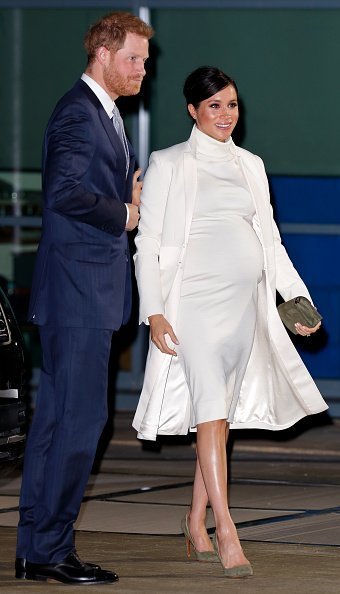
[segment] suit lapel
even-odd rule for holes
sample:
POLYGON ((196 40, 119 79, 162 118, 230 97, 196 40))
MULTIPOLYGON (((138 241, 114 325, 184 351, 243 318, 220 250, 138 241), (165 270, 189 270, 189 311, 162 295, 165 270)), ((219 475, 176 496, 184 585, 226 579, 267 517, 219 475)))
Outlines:
POLYGON ((125 163, 126 159, 124 149, 121 141, 116 131, 112 122, 105 111, 101 104, 100 105, 98 110, 99 112, 99 116, 102 124, 117 155, 125 163))
POLYGON ((132 186, 133 174, 135 170, 135 163, 136 161, 134 152, 130 150, 132 148, 129 142, 128 141, 130 153, 130 164, 125 187, 125 195, 123 201, 126 202, 131 202, 132 196, 131 189, 132 191, 132 186))
POLYGON ((94 106, 97 108, 100 120, 107 134, 111 144, 118 158, 125 164, 125 156, 124 149, 117 133, 112 122, 103 107, 100 101, 96 95, 88 85, 81 79, 76 83, 75 87, 79 86, 83 91, 94 106))

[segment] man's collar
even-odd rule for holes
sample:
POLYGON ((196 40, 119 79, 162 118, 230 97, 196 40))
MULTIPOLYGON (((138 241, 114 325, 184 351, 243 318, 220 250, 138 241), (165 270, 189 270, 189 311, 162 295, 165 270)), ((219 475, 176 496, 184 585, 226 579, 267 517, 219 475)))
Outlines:
POLYGON ((95 80, 85 73, 82 73, 81 79, 90 87, 93 92, 97 97, 106 112, 111 119, 112 116, 112 110, 114 105, 114 101, 112 99, 108 94, 95 80))

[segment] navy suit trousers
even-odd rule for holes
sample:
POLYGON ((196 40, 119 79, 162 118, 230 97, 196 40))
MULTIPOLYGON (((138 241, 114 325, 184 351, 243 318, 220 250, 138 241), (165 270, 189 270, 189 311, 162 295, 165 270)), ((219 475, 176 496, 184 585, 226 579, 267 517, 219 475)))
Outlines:
POLYGON ((57 563, 67 556, 74 547, 73 536, 73 525, 78 515, 84 492, 92 466, 98 441, 107 419, 107 388, 108 366, 113 330, 41 326, 39 329, 43 353, 43 365, 35 410, 26 448, 20 503, 20 519, 18 529, 17 555, 36 563, 57 563))

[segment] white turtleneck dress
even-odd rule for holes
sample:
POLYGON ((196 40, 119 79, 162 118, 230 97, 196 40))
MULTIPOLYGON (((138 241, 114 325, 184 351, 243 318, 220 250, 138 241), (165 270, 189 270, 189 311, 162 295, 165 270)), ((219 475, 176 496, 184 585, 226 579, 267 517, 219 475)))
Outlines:
POLYGON ((198 182, 196 202, 192 221, 184 266, 184 272, 177 325, 177 335, 180 344, 176 348, 190 392, 192 404, 191 426, 212 420, 225 419, 232 421, 242 381, 252 348, 256 321, 257 286, 261 279, 263 267, 263 254, 261 245, 252 227, 252 219, 255 213, 254 204, 236 157, 230 152, 230 142, 222 143, 197 130, 197 152, 198 182))

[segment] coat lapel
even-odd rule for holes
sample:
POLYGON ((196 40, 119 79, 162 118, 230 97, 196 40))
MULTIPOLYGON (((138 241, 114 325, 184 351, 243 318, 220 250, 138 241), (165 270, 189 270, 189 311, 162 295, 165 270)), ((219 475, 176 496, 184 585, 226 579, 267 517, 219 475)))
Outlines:
POLYGON ((80 79, 76 83, 75 87, 81 88, 82 90, 93 105, 97 108, 100 120, 108 136, 114 150, 118 157, 124 161, 125 161, 125 156, 124 149, 117 133, 114 127, 112 122, 103 107, 100 101, 96 95, 93 91, 84 81, 80 79))
POLYGON ((114 150, 119 158, 125 163, 125 155, 123 146, 121 141, 116 131, 112 122, 103 108, 100 104, 99 111, 99 116, 103 126, 108 136, 114 150))
MULTIPOLYGON (((103 126, 108 136, 119 163, 119 165, 125 172, 126 158, 122 143, 116 131, 112 122, 101 105, 99 108, 99 115, 103 126)), ((130 163, 125 186, 125 195, 120 196, 123 202, 131 202, 131 195, 132 179, 135 168, 135 154, 131 144, 128 140, 128 145, 130 157, 130 163)))
POLYGON ((195 125, 183 153, 183 174, 184 184, 185 206, 185 226, 184 235, 185 247, 188 241, 196 198, 197 190, 197 173, 196 148, 195 125))
POLYGON ((268 202, 270 199, 258 170, 251 161, 241 157, 240 160, 244 175, 253 198, 260 226, 264 247, 268 247, 272 242, 272 235, 270 211, 268 207, 268 202))
POLYGON ((184 153, 183 163, 184 173, 183 171, 184 181, 185 203, 185 229, 184 234, 185 240, 185 244, 187 244, 189 236, 191 223, 192 219, 196 196, 197 190, 197 167, 196 162, 193 155, 191 151, 184 153))
POLYGON ((248 158, 247 154, 238 150, 240 164, 243 172, 250 192, 253 198, 256 211, 257 219, 254 220, 253 225, 255 231, 263 247, 264 259, 264 266, 268 276, 269 285, 273 293, 275 293, 275 256, 273 240, 273 223, 271 214, 270 197, 266 179, 262 176, 258 164, 252 156, 248 158))

